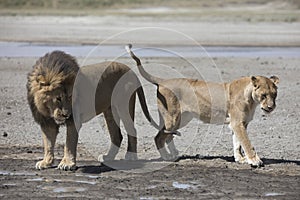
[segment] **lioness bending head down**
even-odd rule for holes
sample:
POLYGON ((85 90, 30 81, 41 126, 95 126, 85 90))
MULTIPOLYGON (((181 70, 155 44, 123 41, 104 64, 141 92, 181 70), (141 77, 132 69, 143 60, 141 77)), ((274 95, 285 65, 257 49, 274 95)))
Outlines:
POLYGON ((128 135, 128 146, 125 159, 137 159, 137 143, 136 132, 133 121, 134 117, 136 92, 138 94, 142 108, 148 120, 152 120, 148 112, 142 87, 135 73, 127 66, 123 64, 115 62, 105 62, 87 66, 79 67, 74 57, 60 51, 55 51, 40 58, 33 67, 32 72, 28 74, 27 89, 27 94, 28 102, 35 120, 41 127, 44 145, 44 159, 36 163, 36 169, 42 169, 51 167, 54 160, 54 146, 60 125, 66 125, 67 129, 66 143, 63 158, 58 166, 59 169, 72 170, 76 168, 76 152, 78 140, 78 132, 82 124, 97 115, 103 113, 109 130, 111 141, 111 146, 107 155, 103 156, 103 159, 108 160, 114 159, 119 149, 122 139, 121 131, 119 127, 121 119, 128 135))
POLYGON ((135 56, 131 50, 131 44, 125 47, 132 57, 136 62, 140 73, 145 79, 157 86, 157 101, 161 125, 162 129, 158 133, 155 138, 155 143, 163 159, 175 159, 178 153, 173 142, 173 133, 178 129, 184 126, 193 118, 197 118, 206 123, 222 124, 227 123, 233 132, 233 141, 234 157, 236 162, 244 163, 246 162, 254 166, 260 166, 263 164, 261 160, 258 156, 250 142, 246 131, 248 124, 252 119, 256 108, 259 105, 264 112, 269 113, 275 109, 276 105, 275 101, 277 94, 277 85, 279 81, 278 77, 272 75, 270 78, 259 76, 244 77, 228 83, 217 83, 207 82, 185 78, 165 80, 151 75, 145 71, 139 59, 135 56), (170 153, 164 147, 167 142, 170 153))

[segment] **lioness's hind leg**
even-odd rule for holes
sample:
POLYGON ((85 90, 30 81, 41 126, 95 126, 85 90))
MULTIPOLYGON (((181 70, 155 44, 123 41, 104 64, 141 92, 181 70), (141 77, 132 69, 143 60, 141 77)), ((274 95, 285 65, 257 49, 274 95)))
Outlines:
POLYGON ((176 159, 176 155, 175 157, 174 155, 169 153, 167 150, 165 145, 168 137, 170 136, 170 133, 165 133, 164 130, 160 130, 156 136, 155 139, 155 143, 158 150, 162 158, 162 159, 167 160, 172 160, 176 159))
POLYGON ((169 150, 171 154, 175 157, 177 157, 179 154, 179 152, 176 147, 174 143, 174 139, 173 141, 174 136, 171 134, 169 134, 166 139, 166 142, 169 150))
POLYGON ((119 150, 123 137, 122 138, 120 127, 119 128, 120 122, 120 117, 119 117, 117 112, 113 112, 115 113, 113 114, 111 107, 104 112, 104 115, 108 129, 110 136, 111 141, 110 148, 107 154, 108 155, 99 156, 99 161, 113 160, 117 154, 119 150))
POLYGON ((37 170, 38 169, 43 169, 51 167, 53 163, 54 159, 54 148, 58 131, 58 126, 54 125, 53 126, 47 125, 42 125, 41 127, 44 146, 44 156, 43 160, 37 162, 35 166, 37 170))

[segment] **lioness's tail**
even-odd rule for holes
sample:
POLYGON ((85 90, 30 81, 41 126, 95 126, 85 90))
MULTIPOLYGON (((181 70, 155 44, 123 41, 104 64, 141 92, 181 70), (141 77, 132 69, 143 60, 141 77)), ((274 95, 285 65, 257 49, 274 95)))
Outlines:
POLYGON ((145 116, 152 126, 154 126, 156 129, 161 130, 155 121, 154 121, 149 112, 148 105, 147 107, 145 96, 144 91, 142 87, 138 87, 140 88, 137 88, 137 92, 139 99, 139 101, 141 105, 142 110, 145 116))
POLYGON ((148 81, 156 85, 157 85, 163 80, 157 77, 155 77, 146 72, 141 63, 140 59, 131 51, 132 46, 133 45, 129 44, 125 46, 125 48, 130 55, 136 62, 138 69, 141 75, 148 81))

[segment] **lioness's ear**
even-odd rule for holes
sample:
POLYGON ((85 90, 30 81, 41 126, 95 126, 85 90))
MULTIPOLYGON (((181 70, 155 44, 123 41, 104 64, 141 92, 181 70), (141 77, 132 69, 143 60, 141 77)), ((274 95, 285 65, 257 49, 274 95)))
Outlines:
POLYGON ((277 85, 279 82, 279 78, 276 76, 271 76, 270 78, 271 82, 272 80, 274 84, 277 85))
POLYGON ((251 80, 254 87, 257 87, 258 81, 258 80, 255 76, 251 76, 251 80))

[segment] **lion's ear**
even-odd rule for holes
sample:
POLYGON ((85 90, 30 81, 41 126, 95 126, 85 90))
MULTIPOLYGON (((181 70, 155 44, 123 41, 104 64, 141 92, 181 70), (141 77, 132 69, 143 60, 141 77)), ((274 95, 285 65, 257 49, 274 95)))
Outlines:
POLYGON ((251 76, 251 80, 254 87, 256 88, 258 84, 258 80, 255 76, 251 76))
POLYGON ((276 76, 271 76, 270 79, 276 86, 279 82, 279 78, 276 76))

